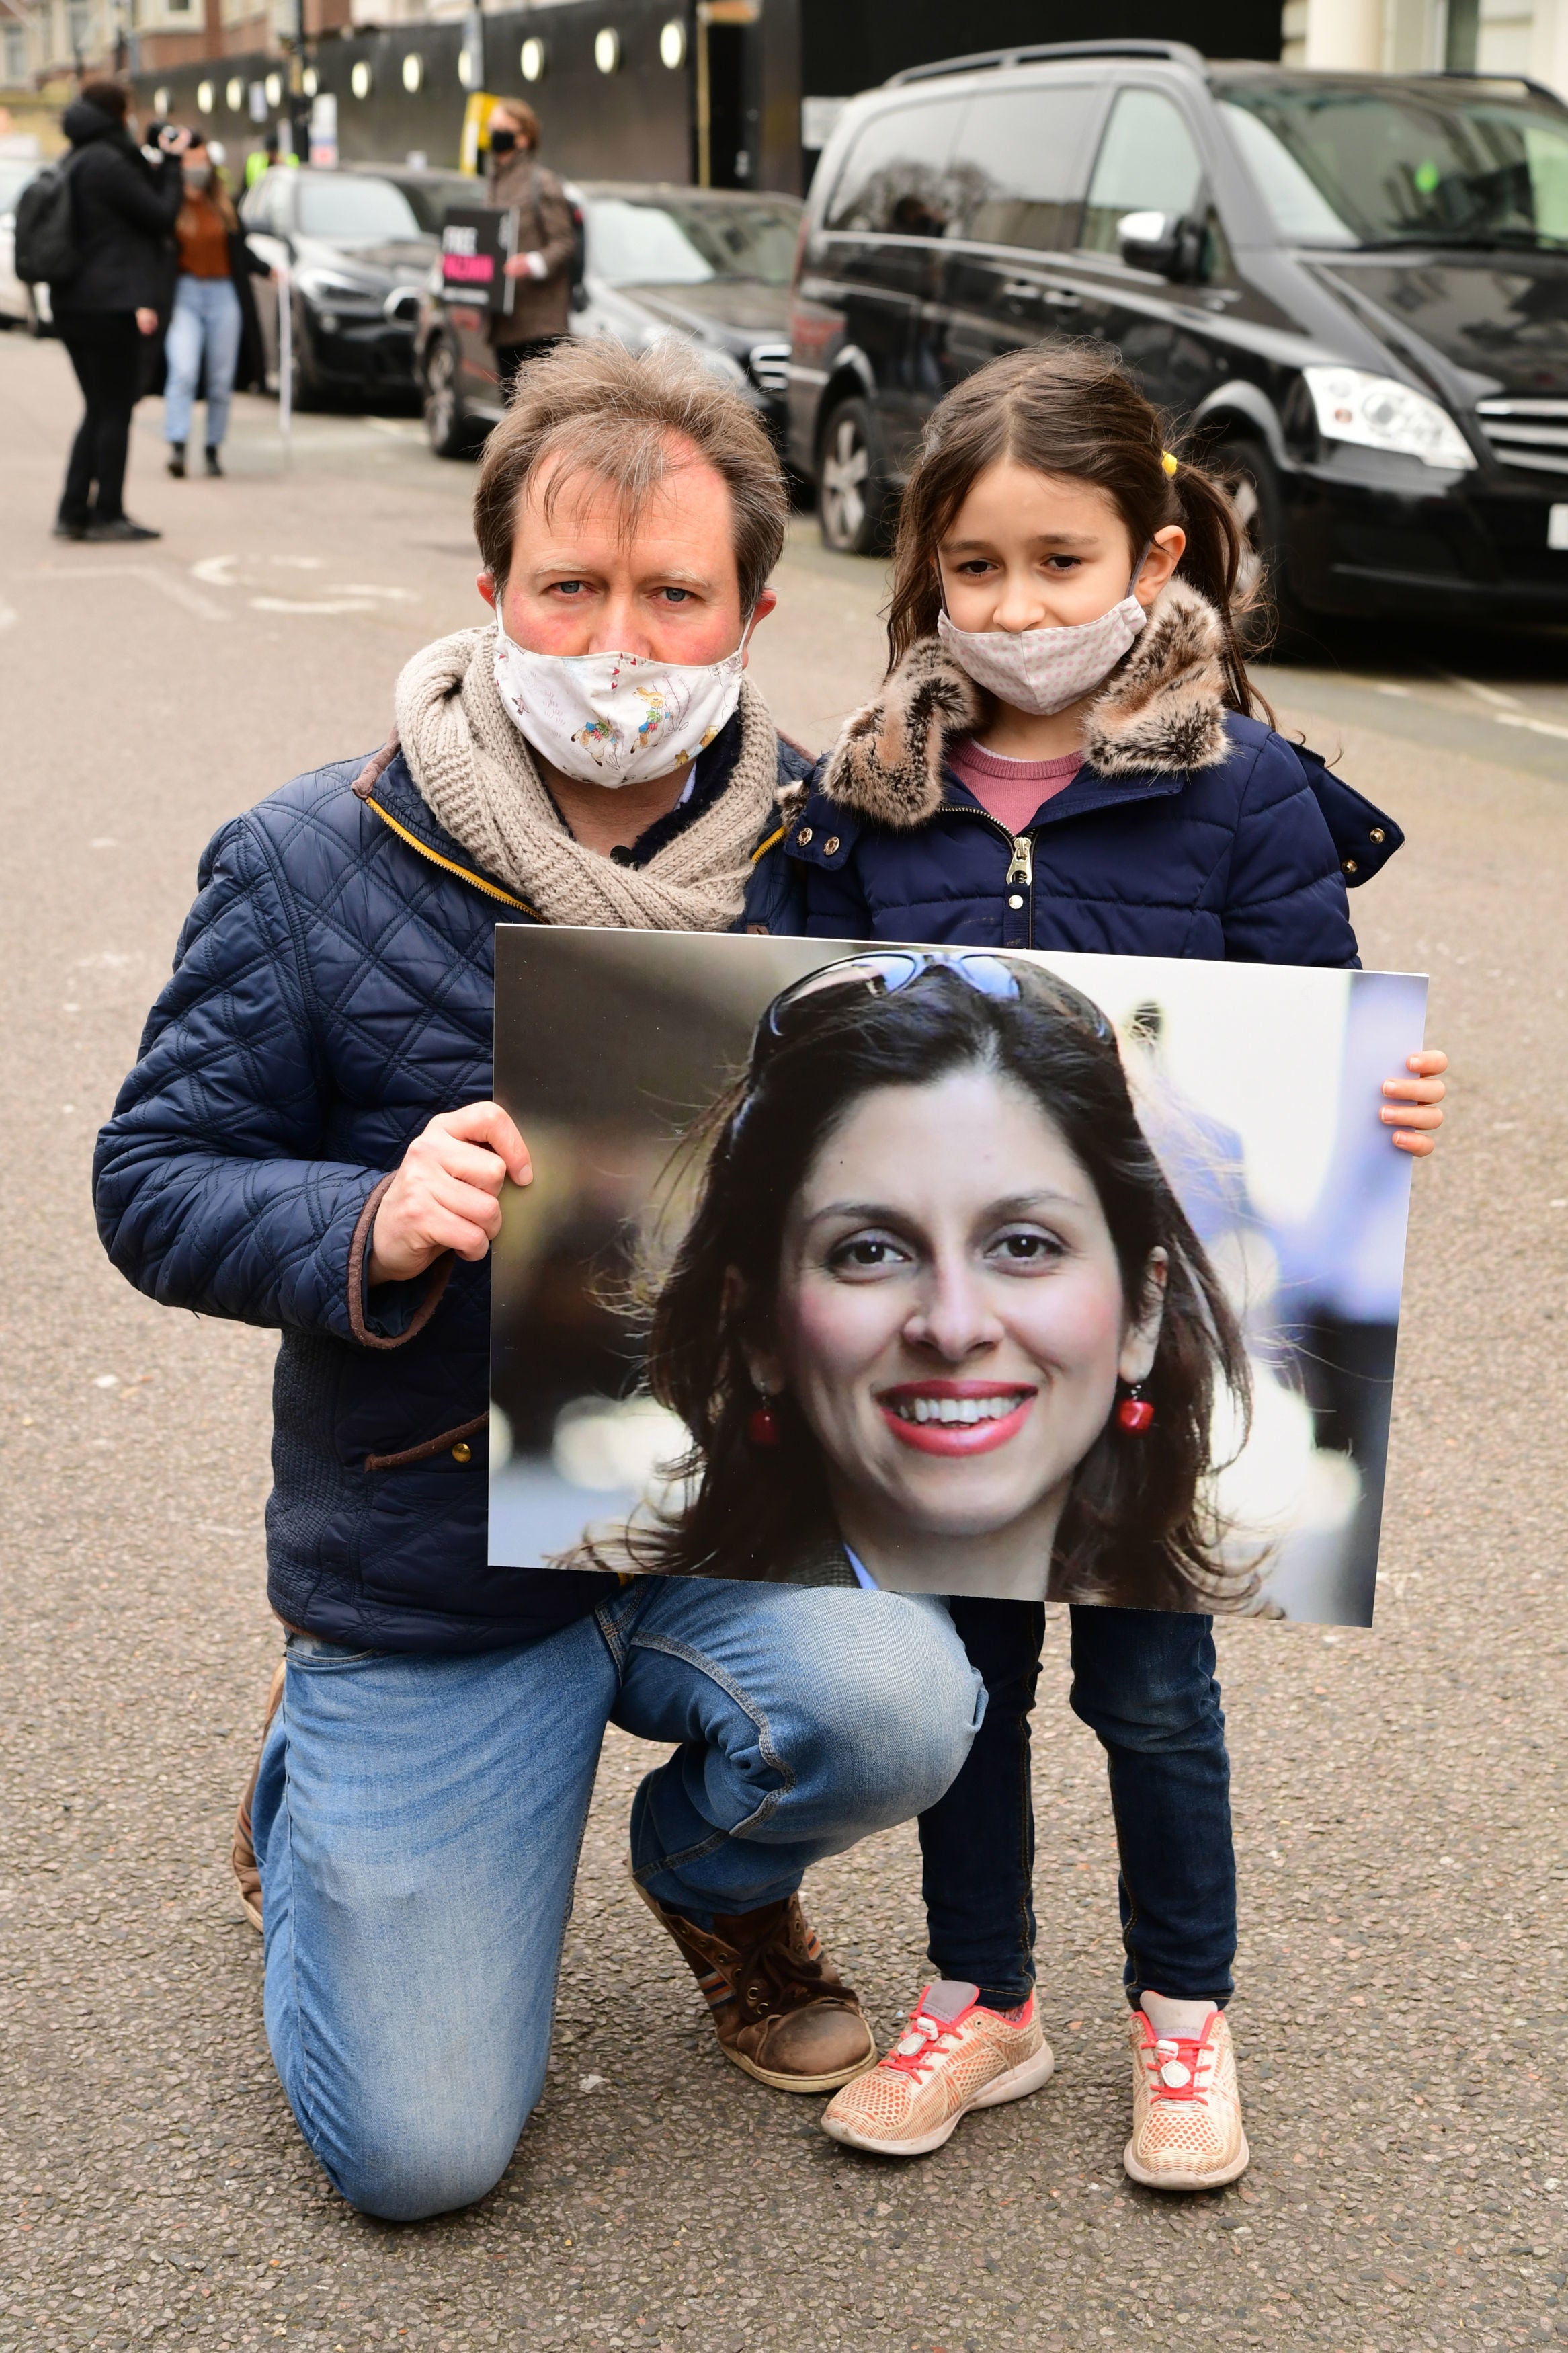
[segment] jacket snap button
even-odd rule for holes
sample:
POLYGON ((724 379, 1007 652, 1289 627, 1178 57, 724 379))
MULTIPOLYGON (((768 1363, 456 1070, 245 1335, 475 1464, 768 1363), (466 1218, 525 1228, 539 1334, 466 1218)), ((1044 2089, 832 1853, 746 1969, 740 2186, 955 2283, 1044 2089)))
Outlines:
POLYGON ((798 839, 802 847, 809 845, 814 837, 814 829, 807 825, 800 829, 798 839))
POLYGON ((1353 858, 1342 860, 1342 871, 1349 875, 1352 875, 1358 871, 1357 862, 1353 858))
POLYGON ((830 836, 824 844, 825 855, 831 856, 837 853, 840 846, 839 837, 830 836))
POLYGON ((1370 838, 1374 844, 1382 844, 1385 839, 1385 830, 1381 828, 1371 828, 1370 838))
POLYGON ((1024 906, 1024 901, 1022 895, 1015 892, 1009 895, 1007 903, 1012 910, 1019 910, 1024 906))
POLYGON ((472 1448, 467 1441, 459 1441, 451 1448, 452 1458, 460 1464, 466 1464, 472 1460, 472 1448))

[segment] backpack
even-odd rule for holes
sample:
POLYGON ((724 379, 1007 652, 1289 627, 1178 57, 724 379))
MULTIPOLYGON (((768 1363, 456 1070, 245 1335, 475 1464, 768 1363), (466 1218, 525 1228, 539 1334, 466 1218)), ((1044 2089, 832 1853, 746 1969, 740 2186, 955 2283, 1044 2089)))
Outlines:
POLYGON ((80 260, 76 240, 69 174, 75 153, 60 164, 42 169, 22 190, 15 210, 14 264, 16 276, 25 285, 65 283, 78 271, 80 260))

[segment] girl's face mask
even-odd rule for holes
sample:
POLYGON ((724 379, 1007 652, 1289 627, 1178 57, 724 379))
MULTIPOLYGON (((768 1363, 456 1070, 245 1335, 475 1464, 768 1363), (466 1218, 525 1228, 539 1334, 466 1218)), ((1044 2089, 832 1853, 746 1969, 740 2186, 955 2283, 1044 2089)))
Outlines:
MULTIPOLYGON (((1129 586, 1129 593, 1107 612, 1088 623, 1014 632, 996 630, 973 632, 958 629, 943 608, 938 615, 938 639, 953 660, 977 684, 1014 708, 1040 717, 1059 712, 1091 691, 1127 652, 1149 617, 1129 586)), ((1132 576, 1135 581, 1144 560, 1141 556, 1132 576)))
POLYGON ((205 191, 210 187, 214 175, 214 167, 209 164, 186 164, 183 169, 183 175, 185 185, 194 191, 205 191))
POLYGON ((503 706, 525 739, 564 776, 616 788, 666 776, 682 760, 692 757, 717 736, 737 707, 751 622, 738 649, 715 664, 680 665, 615 652, 564 657, 531 652, 508 639, 498 605, 496 618, 495 679, 503 706))

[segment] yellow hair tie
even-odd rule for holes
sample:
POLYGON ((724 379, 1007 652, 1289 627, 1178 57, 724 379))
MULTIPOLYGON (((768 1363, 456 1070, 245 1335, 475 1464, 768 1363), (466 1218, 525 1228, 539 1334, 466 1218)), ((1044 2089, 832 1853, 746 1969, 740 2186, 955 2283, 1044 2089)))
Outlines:
POLYGON ((1162 452, 1162 463, 1163 470, 1168 478, 1174 478, 1178 470, 1179 462, 1175 455, 1167 450, 1162 452))

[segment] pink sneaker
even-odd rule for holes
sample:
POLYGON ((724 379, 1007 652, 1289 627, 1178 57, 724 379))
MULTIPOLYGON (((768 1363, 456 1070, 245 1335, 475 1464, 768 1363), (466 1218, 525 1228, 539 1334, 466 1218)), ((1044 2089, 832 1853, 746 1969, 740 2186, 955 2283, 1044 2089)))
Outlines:
POLYGON ((1045 2085, 1055 2063, 1037 2018, 1033 1995, 1017 2014, 1008 2017, 979 2007, 973 1984, 940 1980, 928 1987, 900 2039, 876 2067, 837 2093, 823 2115, 822 2125, 830 2137, 850 2147, 879 2155, 910 2157, 930 2153, 946 2142, 968 2111, 1019 2099, 1045 2085))
POLYGON ((1129 2030, 1134 2073, 1134 2127, 1123 2155, 1124 2170, 1142 2186, 1188 2193, 1221 2186, 1237 2179, 1249 2164, 1249 2150, 1243 2128, 1235 2060, 1226 2014, 1215 2009, 1199 2038, 1162 2037, 1142 2010, 1131 2012, 1129 2030))

